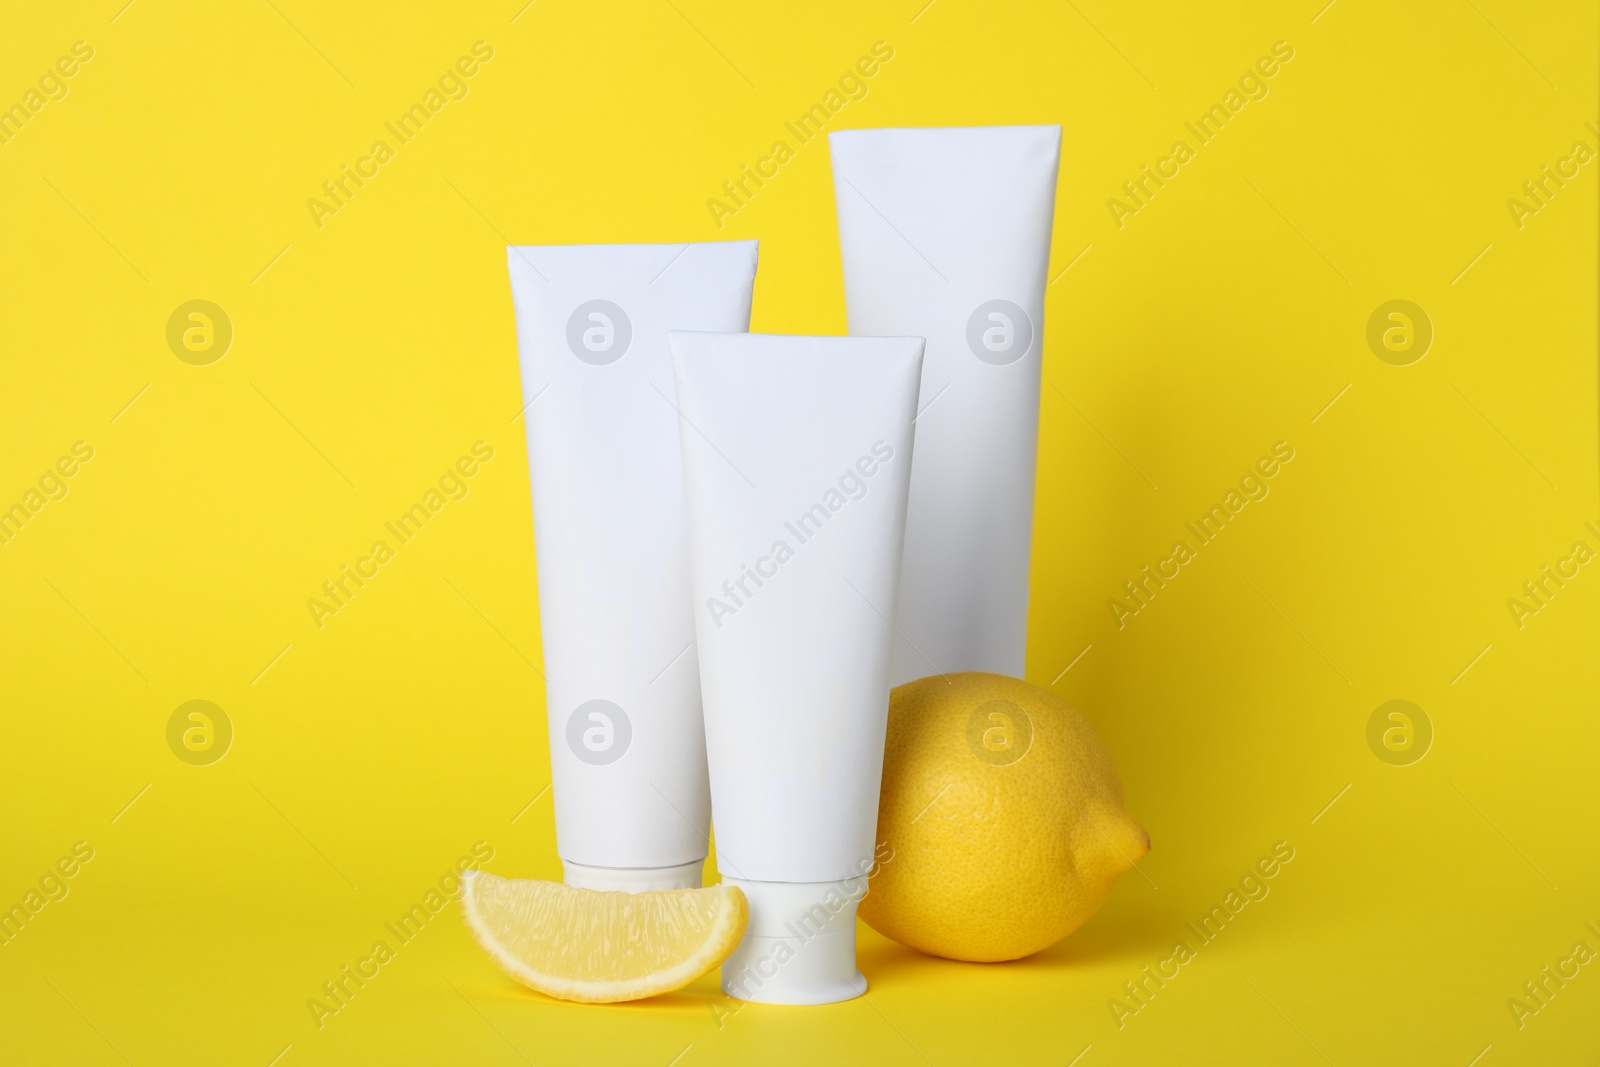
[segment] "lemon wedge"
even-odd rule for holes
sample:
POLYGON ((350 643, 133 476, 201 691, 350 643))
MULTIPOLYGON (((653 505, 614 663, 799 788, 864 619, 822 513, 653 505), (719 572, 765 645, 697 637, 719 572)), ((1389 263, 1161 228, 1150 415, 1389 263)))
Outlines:
POLYGON ((740 942, 749 917, 744 892, 733 886, 634 893, 583 889, 541 880, 513 880, 470 869, 464 874, 461 902, 464 919, 477 942, 510 977, 550 997, 585 1003, 604 1003, 635 1000, 679 989, 721 964, 740 942))

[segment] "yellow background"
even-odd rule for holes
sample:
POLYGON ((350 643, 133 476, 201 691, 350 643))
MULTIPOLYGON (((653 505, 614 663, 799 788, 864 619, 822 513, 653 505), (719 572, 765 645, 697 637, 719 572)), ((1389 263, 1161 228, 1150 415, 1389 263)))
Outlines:
POLYGON ((1596 769, 1600 568, 1592 563, 1519 630, 1505 603, 1597 525, 1596 163, 1518 229, 1506 202, 1580 140, 1596 145, 1597 19, 1593 4, 1306 2, 1214 5, 834 3, 797 9, 694 1, 383 4, 104 2, 12 6, 0 38, 0 103, 18 99, 77 40, 96 54, 0 153, 6 236, 0 260, 0 503, 10 505, 79 439, 96 449, 69 488, 2 548, 0 903, 14 903, 79 839, 96 855, 0 955, 7 1059, 30 1063, 564 1063, 593 1052, 610 1062, 1153 1063, 1595 1063, 1600 1056, 1600 966, 1590 964, 1519 1030, 1505 1002, 1600 926, 1596 769), (818 1009, 736 1008, 709 977, 671 997, 607 1009, 550 1002, 497 973, 448 909, 319 1031, 305 1005, 480 839, 501 875, 555 877, 529 500, 504 244, 761 238, 756 330, 841 333, 845 325, 827 148, 812 142, 719 232, 705 203, 881 39, 895 52, 833 127, 1061 122, 1064 132, 1047 320, 1028 677, 1074 700, 1106 737, 1155 849, 1081 933, 1030 960, 992 967, 933 960, 862 932, 866 999, 818 1009), (1121 631, 1105 604, 1280 439, 1297 450, 1271 488, 1121 631), (319 631, 305 603, 479 439, 496 455, 431 525, 319 631), (1107 1005, 1280 840, 1296 854, 1256 902, 1120 1030, 1107 1005), (1281 39, 1295 58, 1121 230, 1105 204, 1281 39), (495 57, 320 230, 305 205, 479 39, 495 57), (192 298, 216 301, 234 323, 232 350, 209 367, 180 362, 164 340, 168 315, 192 298), (237 735, 220 763, 189 767, 166 746, 168 716, 192 698, 225 708, 237 735), (1436 337, 1420 363, 1391 367, 1366 346, 1367 317, 1392 298, 1425 308, 1436 337), (1420 763, 1390 767, 1366 745, 1367 717, 1391 698, 1422 706, 1436 735, 1420 763))

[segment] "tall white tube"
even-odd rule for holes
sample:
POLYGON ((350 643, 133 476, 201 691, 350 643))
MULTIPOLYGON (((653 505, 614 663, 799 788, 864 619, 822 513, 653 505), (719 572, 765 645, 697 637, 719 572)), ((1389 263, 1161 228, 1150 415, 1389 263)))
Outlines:
POLYGON ((1060 143, 1059 126, 849 130, 829 134, 851 335, 920 335, 927 338, 900 596, 897 607, 893 678, 896 685, 937 672, 982 671, 1021 677, 1024 671, 1028 586, 1039 409, 1043 311, 1060 143))
POLYGON ((922 339, 797 337, 674 332, 670 335, 677 385, 694 599, 719 870, 748 897, 751 918, 741 945, 723 966, 723 989, 736 997, 778 1003, 827 1003, 860 995, 866 984, 855 967, 855 912, 876 857, 874 840, 886 729, 892 608, 898 591, 922 339))
POLYGON ((567 884, 597 889, 647 890, 698 887, 707 847, 709 797, 686 550, 681 463, 667 333, 668 329, 747 330, 758 247, 752 241, 665 245, 509 246, 508 263, 516 316, 530 471, 557 841, 567 884))

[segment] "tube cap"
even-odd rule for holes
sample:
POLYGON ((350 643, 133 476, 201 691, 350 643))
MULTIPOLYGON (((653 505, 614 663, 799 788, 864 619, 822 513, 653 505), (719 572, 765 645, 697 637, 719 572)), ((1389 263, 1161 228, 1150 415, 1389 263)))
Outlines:
POLYGON ((677 866, 658 868, 611 868, 582 865, 563 860, 564 880, 566 885, 578 888, 607 891, 643 892, 701 888, 704 859, 677 866))
POLYGON ((737 886, 745 893, 749 907, 749 921, 743 939, 722 967, 722 988, 726 994, 747 1001, 776 1004, 815 1005, 850 1000, 865 993, 868 983, 856 967, 856 909, 866 885, 866 879, 807 883, 750 881, 724 877, 724 883, 737 886))

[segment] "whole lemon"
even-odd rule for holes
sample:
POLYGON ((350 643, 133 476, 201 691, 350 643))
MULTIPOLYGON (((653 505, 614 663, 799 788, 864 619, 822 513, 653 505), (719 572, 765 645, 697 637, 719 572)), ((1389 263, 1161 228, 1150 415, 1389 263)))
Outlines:
POLYGON ((891 691, 877 839, 892 848, 892 858, 880 862, 858 912, 879 933, 922 952, 958 960, 984 962, 1015 959, 1040 951, 1076 930, 1102 906, 1117 875, 1131 868, 1151 848, 1148 834, 1124 808, 1120 781, 1108 750, 1083 716, 1065 701, 1024 681, 983 672, 929 676, 891 691))

